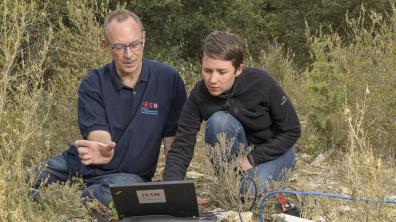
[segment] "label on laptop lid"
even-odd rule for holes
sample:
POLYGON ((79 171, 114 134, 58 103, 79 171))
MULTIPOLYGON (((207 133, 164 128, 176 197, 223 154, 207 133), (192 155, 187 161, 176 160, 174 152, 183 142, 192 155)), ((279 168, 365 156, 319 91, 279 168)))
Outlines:
POLYGON ((166 201, 166 199, 165 194, 163 189, 157 189, 155 190, 138 190, 136 191, 138 198, 140 204, 151 203, 165 203, 166 201))

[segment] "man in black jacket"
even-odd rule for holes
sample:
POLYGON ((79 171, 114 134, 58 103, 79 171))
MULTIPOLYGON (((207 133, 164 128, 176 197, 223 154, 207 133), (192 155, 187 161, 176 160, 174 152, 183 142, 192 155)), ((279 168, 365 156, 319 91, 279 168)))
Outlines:
POLYGON ((207 121, 205 132, 205 142, 213 147, 218 142, 216 136, 220 133, 225 133, 226 137, 234 140, 231 150, 231 154, 237 154, 241 143, 244 147, 252 146, 253 148, 248 155, 237 157, 241 167, 250 175, 255 174, 260 183, 260 192, 265 191, 265 185, 272 180, 282 180, 284 170, 294 168, 295 162, 295 152, 294 145, 300 136, 301 131, 298 117, 289 99, 282 89, 270 75, 262 70, 244 67, 243 62, 243 43, 237 35, 230 33, 217 31, 210 34, 205 40, 202 47, 203 52, 202 63, 202 80, 198 82, 192 90, 188 99, 183 109, 175 139, 167 156, 163 180, 183 180, 190 162, 193 156, 197 133, 203 120, 207 121))

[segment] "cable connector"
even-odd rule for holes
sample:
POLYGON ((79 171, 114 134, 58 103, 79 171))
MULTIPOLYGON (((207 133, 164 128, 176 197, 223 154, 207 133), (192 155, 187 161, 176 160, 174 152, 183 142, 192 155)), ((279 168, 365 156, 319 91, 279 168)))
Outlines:
POLYGON ((274 196, 278 203, 283 213, 295 216, 300 217, 300 213, 296 206, 292 203, 288 202, 284 196, 285 195, 279 194, 275 194, 274 196))

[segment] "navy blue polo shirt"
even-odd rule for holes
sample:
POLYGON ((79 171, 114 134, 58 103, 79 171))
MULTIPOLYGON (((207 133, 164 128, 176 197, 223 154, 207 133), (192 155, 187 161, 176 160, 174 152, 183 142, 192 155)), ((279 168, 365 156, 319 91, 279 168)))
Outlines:
POLYGON ((167 65, 155 61, 143 60, 141 75, 134 89, 123 85, 118 76, 113 62, 99 69, 92 70, 82 81, 78 93, 78 120, 82 137, 87 138, 88 134, 95 130, 104 130, 109 132, 116 145, 114 155, 111 161, 105 165, 95 165, 85 166, 81 164, 81 174, 85 177, 89 177, 112 173, 131 173, 136 174, 148 180, 154 175, 159 155, 162 138, 175 135, 178 120, 186 98, 184 83, 175 69, 167 65))

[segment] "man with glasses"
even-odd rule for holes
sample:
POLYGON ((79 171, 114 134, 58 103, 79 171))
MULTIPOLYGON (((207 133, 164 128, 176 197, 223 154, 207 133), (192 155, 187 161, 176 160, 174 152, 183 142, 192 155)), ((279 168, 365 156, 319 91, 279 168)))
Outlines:
POLYGON ((40 174, 35 185, 35 189, 44 184, 68 180, 73 176, 82 176, 88 188, 83 192, 83 196, 93 196, 107 207, 112 200, 109 188, 110 183, 119 185, 150 181, 155 172, 162 140, 166 154, 173 140, 181 110, 186 98, 184 84, 177 71, 172 67, 156 62, 143 59, 143 52, 146 34, 138 16, 132 12, 121 9, 113 12, 106 19, 103 25, 104 35, 103 42, 112 57, 112 62, 100 68, 90 71, 82 81, 78 91, 78 121, 83 140, 78 140, 67 150, 61 154, 50 159, 47 166, 40 174))

